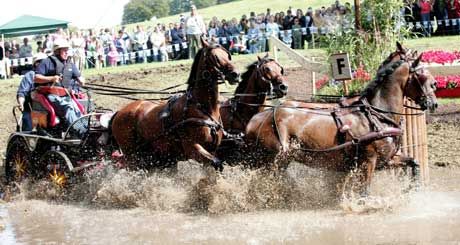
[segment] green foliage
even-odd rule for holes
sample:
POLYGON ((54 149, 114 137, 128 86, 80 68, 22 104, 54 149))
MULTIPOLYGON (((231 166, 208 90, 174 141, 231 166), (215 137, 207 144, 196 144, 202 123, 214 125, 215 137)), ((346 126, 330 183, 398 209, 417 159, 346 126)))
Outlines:
POLYGON ((196 5, 197 8, 203 8, 208 7, 214 5, 216 5, 218 1, 216 0, 194 0, 192 1, 194 5, 196 5))
POLYGON ((147 21, 145 20, 149 20, 154 16, 160 18, 168 15, 170 10, 169 0, 130 0, 130 2, 125 5, 122 20, 122 24, 126 24, 147 21))
POLYGON ((142 22, 151 18, 152 18, 153 14, 150 8, 145 4, 144 0, 132 0, 124 6, 124 8, 122 20, 122 24, 127 24, 131 23, 142 22))
POLYGON ((153 13, 153 16, 155 16, 158 18, 164 17, 169 15, 170 9, 170 0, 144 0, 145 3, 153 13))
POLYGON ((172 15, 190 11, 191 1, 189 0, 171 0, 169 4, 170 8, 170 14, 172 15))
POLYGON ((362 12, 360 18, 363 30, 357 31, 353 29, 347 30, 340 30, 335 33, 331 33, 325 38, 327 45, 327 51, 329 55, 339 52, 349 52, 352 69, 356 69, 361 63, 365 68, 370 74, 375 74, 378 67, 395 48, 395 42, 408 37, 410 32, 404 27, 400 27, 400 22, 403 17, 399 12, 404 5, 403 0, 390 0, 386 1, 374 0, 364 0, 361 5, 362 12))

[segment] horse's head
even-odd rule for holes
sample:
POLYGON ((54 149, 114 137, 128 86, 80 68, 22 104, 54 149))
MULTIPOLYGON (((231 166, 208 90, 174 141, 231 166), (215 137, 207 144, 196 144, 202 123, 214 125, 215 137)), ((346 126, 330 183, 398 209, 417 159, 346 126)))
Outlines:
POLYGON ((396 43, 396 50, 389 55, 388 57, 382 64, 378 69, 380 69, 384 66, 390 63, 397 61, 406 61, 410 62, 416 59, 417 55, 417 51, 413 51, 410 49, 404 47, 401 43, 397 42, 396 43))
POLYGON ((194 82, 203 80, 206 81, 210 81, 227 80, 231 84, 235 84, 239 83, 240 79, 240 74, 236 68, 231 61, 231 55, 225 48, 218 44, 210 44, 201 36, 202 49, 199 50, 195 58, 192 68, 191 75, 189 79, 189 85, 193 85, 194 82))
POLYGON ((287 93, 289 85, 285 84, 284 73, 284 68, 277 62, 273 59, 268 58, 268 54, 263 58, 258 57, 258 61, 256 67, 256 86, 261 89, 261 90, 270 94, 274 94, 278 98, 284 97, 287 93))
POLYGON ((404 94, 408 97, 416 102, 423 110, 430 109, 430 111, 434 111, 438 107, 437 100, 435 93, 437 81, 435 79, 427 69, 422 65, 420 65, 421 55, 411 64, 409 79, 404 88, 404 94))

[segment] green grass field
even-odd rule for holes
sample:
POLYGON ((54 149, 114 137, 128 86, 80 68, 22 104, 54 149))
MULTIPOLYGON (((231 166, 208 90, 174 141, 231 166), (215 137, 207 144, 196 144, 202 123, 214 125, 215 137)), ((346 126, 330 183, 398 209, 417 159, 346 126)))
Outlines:
MULTIPOLYGON (((318 8, 322 6, 326 6, 333 4, 334 0, 285 0, 281 1, 277 0, 242 0, 209 7, 197 10, 201 16, 202 15, 206 24, 214 16, 218 17, 219 20, 224 19, 228 20, 234 17, 239 20, 243 14, 249 15, 252 10, 257 14, 261 13, 265 13, 267 8, 270 8, 272 13, 284 11, 285 12, 291 6, 293 10, 300 8, 305 12, 308 7, 318 8)), ((138 23, 146 27, 147 27, 157 23, 161 23, 166 24, 179 21, 179 14, 171 16, 158 19, 155 21, 149 21, 126 25, 129 30, 133 30, 138 23)), ((183 14, 186 16, 189 15, 189 11, 183 14)))

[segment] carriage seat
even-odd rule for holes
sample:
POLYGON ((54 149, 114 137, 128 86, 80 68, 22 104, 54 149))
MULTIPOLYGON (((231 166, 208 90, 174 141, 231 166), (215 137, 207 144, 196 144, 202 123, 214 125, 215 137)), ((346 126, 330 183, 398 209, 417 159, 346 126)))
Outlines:
MULTIPOLYGON (((31 115, 33 128, 38 126, 42 128, 52 128, 56 126, 61 122, 55 111, 52 105, 49 101, 45 95, 37 92, 32 92, 32 108, 31 115)), ((85 95, 79 94, 81 95, 77 95, 71 94, 72 99, 84 116, 86 113, 85 107, 82 105, 89 102, 85 95)))
POLYGON ((51 104, 46 97, 46 96, 37 92, 32 92, 32 109, 31 113, 32 121, 32 125, 34 128, 38 126, 42 128, 50 128, 54 127, 60 123, 60 121, 56 114, 54 109, 51 104))

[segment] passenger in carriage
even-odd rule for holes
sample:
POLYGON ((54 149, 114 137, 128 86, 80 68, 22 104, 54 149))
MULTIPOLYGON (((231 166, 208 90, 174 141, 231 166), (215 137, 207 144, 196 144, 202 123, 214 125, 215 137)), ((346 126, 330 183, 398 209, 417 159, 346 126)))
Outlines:
POLYGON ((72 125, 72 132, 79 138, 83 137, 87 131, 87 120, 79 120, 82 114, 75 102, 72 99, 71 94, 80 87, 84 85, 85 81, 77 67, 68 56, 69 43, 63 39, 59 39, 54 42, 53 50, 54 54, 43 60, 42 60, 37 69, 34 81, 37 87, 37 92, 45 95, 53 107, 56 112, 56 115, 65 120, 67 126, 72 125))
POLYGON ((38 53, 33 56, 33 69, 25 74, 22 79, 19 85, 17 92, 17 102, 19 107, 22 112, 22 131, 31 131, 32 129, 31 108, 30 104, 31 100, 31 91, 35 88, 34 81, 35 71, 40 63, 43 59, 47 58, 47 55, 43 53, 38 53))

